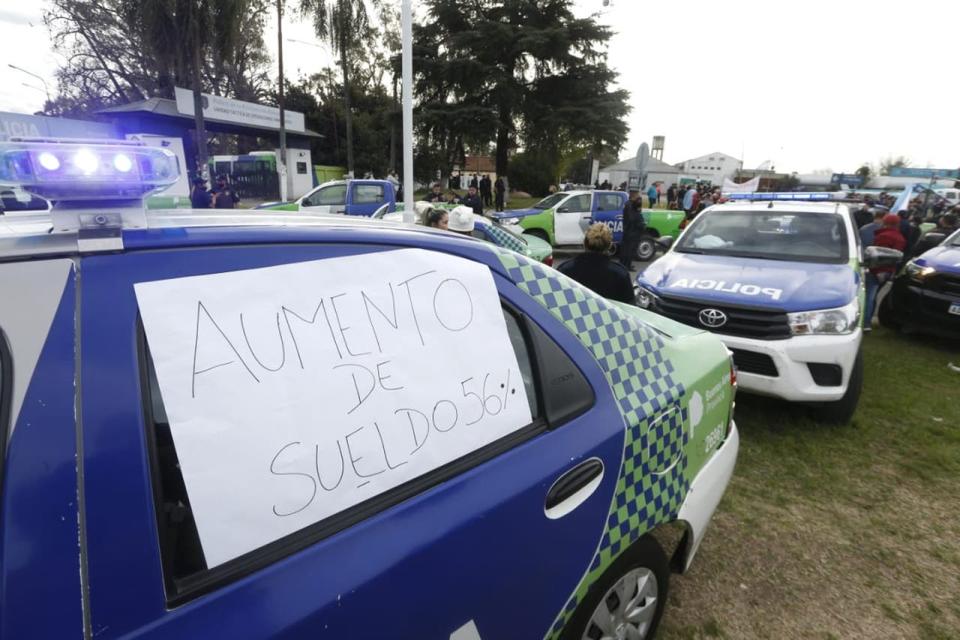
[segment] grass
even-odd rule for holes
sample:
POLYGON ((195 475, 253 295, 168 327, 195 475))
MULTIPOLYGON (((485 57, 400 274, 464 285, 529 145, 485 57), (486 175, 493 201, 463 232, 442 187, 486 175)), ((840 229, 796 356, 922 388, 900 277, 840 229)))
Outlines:
POLYGON ((673 578, 669 605, 661 629, 661 638, 956 638, 960 637, 960 402, 960 375, 947 367, 948 362, 960 363, 960 345, 878 330, 865 339, 866 381, 858 411, 851 424, 839 427, 817 424, 798 406, 742 394, 738 397, 737 422, 742 436, 737 470, 689 574, 673 578))

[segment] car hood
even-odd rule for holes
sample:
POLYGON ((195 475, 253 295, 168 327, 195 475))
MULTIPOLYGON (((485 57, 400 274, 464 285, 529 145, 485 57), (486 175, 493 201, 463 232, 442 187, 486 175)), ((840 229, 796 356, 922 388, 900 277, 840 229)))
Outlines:
POLYGON ((926 252, 915 261, 919 266, 929 266, 940 272, 956 274, 960 274, 960 246, 952 245, 940 245, 926 252))
POLYGON ((771 308, 791 312, 841 307, 851 302, 858 295, 859 275, 847 264, 821 264, 734 257, 685 254, 672 251, 645 269, 638 277, 637 282, 657 294, 691 298, 708 302, 771 308))
POLYGON ((296 204, 296 201, 275 201, 271 202, 264 202, 254 208, 257 209, 271 209, 280 207, 286 205, 292 205, 296 204))
POLYGON ((534 235, 524 233, 522 236, 527 245, 530 256, 539 261, 543 261, 548 256, 552 254, 553 247, 546 241, 534 235))
POLYGON ((523 209, 509 210, 501 212, 496 212, 488 214, 494 219, 498 220, 516 218, 521 218, 541 214, 549 210, 543 209, 527 208, 529 209, 523 209))

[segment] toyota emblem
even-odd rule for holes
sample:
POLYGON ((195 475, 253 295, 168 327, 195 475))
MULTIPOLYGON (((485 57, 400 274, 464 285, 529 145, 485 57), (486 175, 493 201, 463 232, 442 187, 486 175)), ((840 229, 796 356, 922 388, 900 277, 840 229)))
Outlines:
POLYGON ((707 309, 703 309, 699 314, 699 320, 702 325, 712 328, 717 328, 721 327, 727 323, 728 319, 727 315, 724 312, 717 309, 709 308, 707 309))

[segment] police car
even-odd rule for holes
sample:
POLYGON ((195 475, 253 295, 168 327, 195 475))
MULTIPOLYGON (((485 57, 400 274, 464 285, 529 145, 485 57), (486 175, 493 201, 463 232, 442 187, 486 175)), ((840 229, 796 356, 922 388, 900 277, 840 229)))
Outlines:
POLYGON ((666 604, 670 565, 650 532, 670 522, 681 522, 686 533, 673 555, 674 570, 687 569, 733 472, 739 441, 732 414, 736 382, 727 351, 716 337, 639 309, 605 301, 544 265, 472 238, 368 219, 281 212, 144 211, 142 197, 176 180, 177 160, 162 148, 17 140, 0 144, 0 183, 17 184, 55 203, 52 211, 7 221, 0 234, 0 578, 0 638, 122 637, 507 638, 651 637, 666 604))
POLYGON ((860 322, 863 297, 862 266, 895 263, 901 253, 872 246, 863 252, 849 209, 843 204, 811 201, 795 202, 796 194, 750 194, 739 200, 705 209, 685 230, 666 254, 638 275, 638 304, 680 322, 715 332, 733 352, 741 389, 793 401, 812 403, 821 420, 841 422, 848 421, 856 409, 863 381, 860 322))
MULTIPOLYGON (((951 337, 960 337, 960 230, 947 237, 938 245, 910 261, 895 279, 892 288, 880 304, 878 312, 880 322, 890 328, 899 329, 905 326, 951 337)), ((944 237, 939 234, 928 234, 928 237, 944 237)))

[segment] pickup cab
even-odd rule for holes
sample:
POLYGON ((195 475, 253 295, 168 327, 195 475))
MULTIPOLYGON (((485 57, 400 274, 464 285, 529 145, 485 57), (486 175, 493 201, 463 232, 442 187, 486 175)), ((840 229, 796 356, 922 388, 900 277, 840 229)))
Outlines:
MULTIPOLYGON (((627 193, 619 191, 580 190, 559 192, 545 198, 528 209, 513 210, 491 214, 493 218, 520 225, 528 234, 537 236, 555 246, 582 245, 586 228, 595 222, 602 222, 611 228, 616 244, 622 240, 623 230, 623 209, 628 197, 627 193)), ((647 210, 642 211, 647 226, 647 230, 639 245, 637 258, 643 262, 653 258, 657 250, 656 239, 664 236, 677 237, 684 215, 682 211, 659 210, 647 210)))
POLYGON ((261 204, 257 209, 288 211, 307 211, 317 213, 326 213, 365 216, 369 217, 383 205, 387 203, 389 211, 394 211, 396 207, 396 192, 391 182, 384 180, 363 179, 365 180, 343 180, 327 182, 316 187, 295 201, 289 202, 274 202, 261 204))

